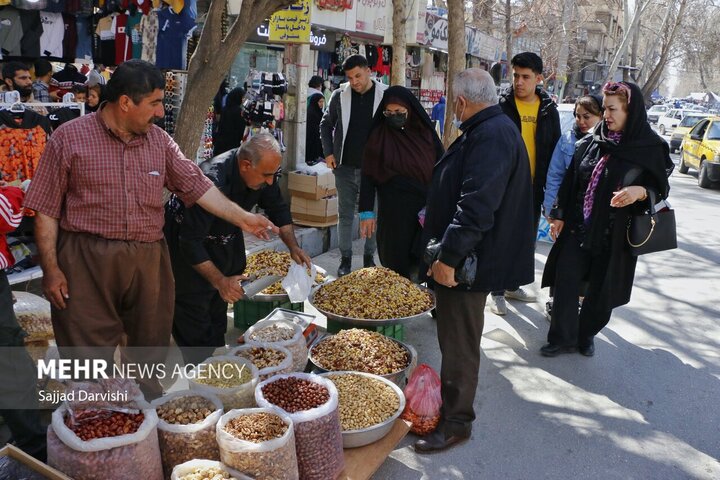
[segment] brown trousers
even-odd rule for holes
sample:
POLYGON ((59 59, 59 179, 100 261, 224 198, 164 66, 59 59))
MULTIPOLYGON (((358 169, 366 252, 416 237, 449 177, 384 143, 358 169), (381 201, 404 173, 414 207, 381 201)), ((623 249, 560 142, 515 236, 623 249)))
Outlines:
POLYGON ((435 285, 438 339, 442 356, 441 373, 441 391, 442 395, 441 420, 441 427, 446 435, 458 435, 462 436, 470 434, 475 416, 473 405, 477 387, 480 362, 480 345, 484 324, 484 309, 488 292, 471 292, 435 285))

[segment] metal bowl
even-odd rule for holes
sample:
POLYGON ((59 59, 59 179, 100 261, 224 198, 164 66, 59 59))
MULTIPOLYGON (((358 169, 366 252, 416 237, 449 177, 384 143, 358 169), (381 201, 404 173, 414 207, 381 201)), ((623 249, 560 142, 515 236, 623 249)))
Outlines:
MULTIPOLYGON (((367 374, 385 379, 400 387, 404 387, 405 381, 411 374, 414 369, 417 362, 417 352, 413 347, 388 336, 387 338, 402 346, 407 351, 409 359, 408 365, 402 370, 388 374, 383 375, 367 374)), ((308 357, 313 367, 313 372, 318 374, 336 372, 331 370, 326 369, 319 364, 314 358, 313 353, 315 347, 323 341, 332 336, 333 335, 326 335, 314 343, 308 351, 308 357)), ((366 373, 364 372, 355 372, 358 373, 366 373)))
POLYGON ((361 372, 347 371, 322 372, 320 375, 327 378, 334 375, 347 374, 354 374, 371 378, 380 381, 391 387, 398 397, 399 401, 399 408, 390 418, 378 424, 363 429, 344 431, 342 432, 343 444, 343 448, 354 448, 364 446, 375 442, 386 436, 391 430, 395 422, 399 417, 405 408, 406 400, 402 391, 396 384, 381 376, 361 372))
POLYGON ((432 306, 428 309, 412 316, 386 319, 367 319, 347 317, 323 310, 316 305, 314 301, 314 296, 321 287, 330 283, 335 280, 332 280, 314 288, 308 299, 311 305, 321 313, 331 320, 337 321, 339 323, 362 326, 384 326, 398 324, 403 324, 421 318, 430 312, 436 306, 436 302, 434 292, 430 289, 421 285, 414 285, 418 288, 430 294, 432 298, 432 306))
MULTIPOLYGON (((261 292, 252 297, 251 301, 262 302, 285 302, 289 301, 289 297, 286 292, 275 294, 264 294, 261 292)), ((318 273, 324 276, 326 280, 313 288, 318 288, 324 284, 328 283, 328 274, 326 270, 321 267, 316 266, 317 272, 318 273)))

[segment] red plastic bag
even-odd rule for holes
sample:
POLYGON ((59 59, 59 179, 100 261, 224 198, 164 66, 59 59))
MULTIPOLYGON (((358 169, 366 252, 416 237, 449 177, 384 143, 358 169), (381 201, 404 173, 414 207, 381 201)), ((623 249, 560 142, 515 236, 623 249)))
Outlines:
POLYGON ((441 381, 439 375, 428 364, 421 364, 414 371, 404 391, 406 399, 406 406, 401 416, 403 419, 411 422, 411 432, 421 436, 431 433, 436 429, 440 419, 440 408, 442 404, 441 393, 441 381))

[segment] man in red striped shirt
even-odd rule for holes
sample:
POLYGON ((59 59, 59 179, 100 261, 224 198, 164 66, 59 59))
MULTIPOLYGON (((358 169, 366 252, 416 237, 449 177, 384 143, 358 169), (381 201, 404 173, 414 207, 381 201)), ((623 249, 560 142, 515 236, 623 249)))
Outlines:
POLYGON ((224 196, 191 160, 187 159, 170 136, 154 124, 163 114, 164 77, 156 67, 142 60, 130 60, 117 68, 106 89, 106 101, 97 112, 67 123, 58 128, 48 143, 24 205, 36 211, 36 237, 44 275, 43 288, 52 305, 52 320, 58 345, 112 347, 125 343, 129 346, 168 346, 173 316, 174 284, 167 247, 163 238, 163 187, 178 195, 186 205, 198 204, 211 213, 264 239, 277 228, 267 218, 247 212, 224 196))

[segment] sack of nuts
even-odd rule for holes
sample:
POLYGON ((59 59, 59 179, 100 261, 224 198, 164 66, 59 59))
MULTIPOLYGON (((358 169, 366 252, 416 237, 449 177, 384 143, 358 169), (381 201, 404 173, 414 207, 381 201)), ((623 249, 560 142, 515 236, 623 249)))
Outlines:
POLYGON ((26 342, 45 340, 49 340, 54 338, 51 317, 50 303, 43 298, 33 294, 25 292, 12 292, 17 301, 14 305, 14 311, 18 322, 21 328, 27 333, 26 342))
POLYGON ((283 320, 267 320, 258 322, 252 326, 245 332, 244 337, 246 344, 255 344, 264 343, 281 346, 287 348, 292 355, 293 371, 300 372, 304 371, 307 365, 307 361, 308 351, 302 328, 298 325, 291 321, 283 320))
POLYGON ((214 395, 186 390, 172 393, 155 400, 152 404, 156 409, 158 416, 158 435, 162 462, 165 478, 169 478, 175 466, 193 459, 219 460, 220 456, 215 434, 215 427, 223 412, 222 402, 214 395))
POLYGON ((337 478, 344 468, 343 444, 339 411, 339 397, 337 389, 331 381, 318 375, 301 373, 294 373, 273 376, 257 385, 255 395, 259 407, 277 407, 283 410, 292 421, 295 433, 298 468, 300 478, 308 480, 321 480, 337 478))
POLYGON ((141 410, 136 413, 128 413, 106 410, 90 410, 74 412, 73 416, 64 404, 53 412, 52 419, 47 435, 47 458, 48 464, 76 480, 123 480, 127 479, 160 480, 163 476, 157 433, 158 418, 154 409, 141 410))
POLYGON ((216 434, 223 463, 258 480, 295 480, 299 479, 293 421, 277 407, 233 410, 223 415, 217 425, 216 434))
POLYGON ((194 459, 178 465, 173 470, 169 480, 252 480, 251 478, 224 465, 220 462, 216 461, 201 459, 194 459))
POLYGON ((293 361, 291 352, 284 347, 266 343, 254 342, 251 344, 245 344, 234 348, 228 352, 228 355, 233 355, 248 359, 258 368, 259 381, 262 381, 276 374, 290 373, 293 372, 293 361))
POLYGON ((235 356, 222 355, 209 358, 199 364, 187 379, 191 390, 216 395, 222 403, 225 411, 237 408, 250 408, 255 406, 254 391, 258 381, 258 370, 249 360, 235 356))

